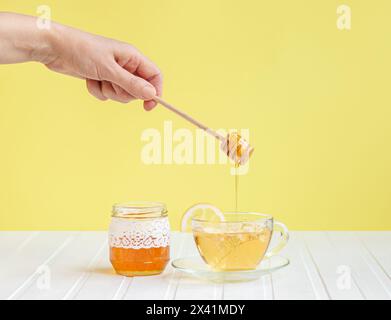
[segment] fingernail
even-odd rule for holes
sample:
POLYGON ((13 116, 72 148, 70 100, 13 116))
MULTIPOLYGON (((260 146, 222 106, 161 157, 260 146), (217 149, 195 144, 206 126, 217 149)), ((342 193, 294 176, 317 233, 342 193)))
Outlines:
POLYGON ((150 85, 145 85, 142 90, 142 94, 143 98, 147 99, 151 99, 156 95, 156 91, 154 87, 150 85))

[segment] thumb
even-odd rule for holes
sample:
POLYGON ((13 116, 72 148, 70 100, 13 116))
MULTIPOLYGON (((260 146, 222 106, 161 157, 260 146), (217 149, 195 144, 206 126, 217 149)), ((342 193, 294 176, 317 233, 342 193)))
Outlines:
POLYGON ((156 90, 154 86, 144 79, 140 77, 134 75, 118 65, 115 66, 115 71, 111 76, 109 80, 114 83, 121 87, 131 95, 138 99, 147 100, 152 100, 156 95, 156 90))

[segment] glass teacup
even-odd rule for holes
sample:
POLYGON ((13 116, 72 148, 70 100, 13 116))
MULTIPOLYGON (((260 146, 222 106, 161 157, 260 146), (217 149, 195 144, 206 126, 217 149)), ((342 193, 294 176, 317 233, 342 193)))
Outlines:
POLYGON ((211 267, 218 271, 228 271, 251 270, 257 267, 264 257, 270 257, 280 252, 287 242, 289 238, 288 228, 280 222, 274 221, 272 216, 259 213, 247 212, 237 213, 224 213, 224 221, 210 221, 199 218, 192 218, 192 231, 199 252, 204 261, 211 267), (280 236, 277 245, 269 249, 269 245, 272 237, 273 232, 279 232, 280 236))

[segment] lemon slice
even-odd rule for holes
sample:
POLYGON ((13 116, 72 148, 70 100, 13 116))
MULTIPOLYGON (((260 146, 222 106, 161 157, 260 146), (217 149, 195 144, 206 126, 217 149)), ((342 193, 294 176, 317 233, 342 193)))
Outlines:
POLYGON ((225 219, 223 213, 216 207, 210 204, 204 203, 200 203, 192 206, 186 210, 182 218, 181 223, 181 232, 191 232, 191 227, 192 219, 195 218, 201 219, 209 221, 224 221, 225 219))

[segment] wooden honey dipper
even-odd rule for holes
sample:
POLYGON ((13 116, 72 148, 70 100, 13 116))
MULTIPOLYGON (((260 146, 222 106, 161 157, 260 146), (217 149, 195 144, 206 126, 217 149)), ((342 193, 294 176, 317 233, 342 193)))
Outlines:
POLYGON ((225 137, 220 134, 214 130, 211 129, 182 111, 173 106, 165 101, 159 97, 155 96, 154 99, 155 101, 171 111, 175 113, 199 128, 205 131, 220 141, 220 147, 226 155, 238 165, 244 165, 248 161, 254 150, 254 148, 250 146, 250 144, 237 133, 230 133, 225 137))

